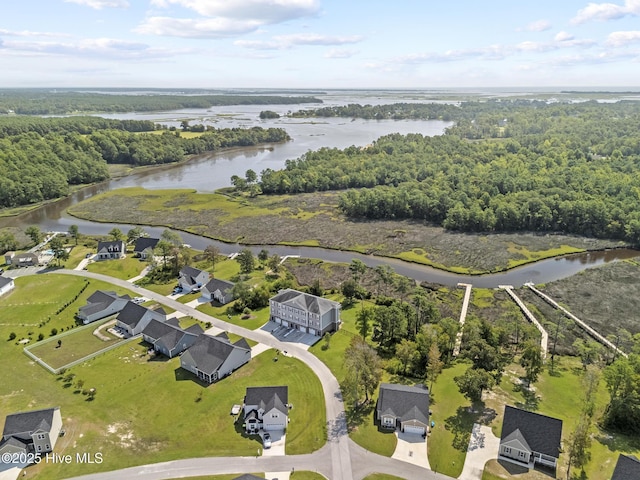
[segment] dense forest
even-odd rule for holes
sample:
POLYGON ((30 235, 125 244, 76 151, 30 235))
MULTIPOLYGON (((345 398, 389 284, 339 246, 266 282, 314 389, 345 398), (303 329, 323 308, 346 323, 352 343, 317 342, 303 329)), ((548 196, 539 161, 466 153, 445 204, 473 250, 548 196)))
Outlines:
POLYGON ((27 89, 28 90, 0 90, 0 113, 11 113, 33 115, 67 114, 81 112, 120 112, 172 110, 190 108, 209 108, 213 106, 242 105, 283 105, 311 103, 321 103, 323 101, 314 97, 304 96, 257 95, 177 95, 155 94, 104 94, 92 92, 85 92, 65 91, 57 92, 27 89))
POLYGON ((340 207, 346 215, 357 218, 417 219, 441 225, 454 231, 559 231, 601 237, 625 239, 638 244, 640 240, 640 105, 632 102, 611 104, 591 102, 568 104, 501 100, 479 103, 461 104, 455 125, 442 136, 430 137, 414 134, 404 136, 396 134, 380 138, 368 148, 324 149, 306 154, 298 160, 287 161, 286 169, 262 171, 260 187, 264 193, 294 193, 321 190, 347 190, 340 196, 340 207))
POLYGON ((152 122, 109 120, 93 117, 51 118, 12 117, 0 120, 0 170, 3 174, 0 178, 0 207, 13 207, 61 197, 69 194, 70 186, 101 181, 109 178, 107 163, 124 163, 134 165, 152 165, 182 160, 185 156, 232 146, 247 146, 262 143, 282 142, 289 139, 287 133, 281 129, 255 127, 250 129, 209 129, 196 138, 182 138, 179 132, 166 131, 151 133, 138 133, 157 128, 152 122))

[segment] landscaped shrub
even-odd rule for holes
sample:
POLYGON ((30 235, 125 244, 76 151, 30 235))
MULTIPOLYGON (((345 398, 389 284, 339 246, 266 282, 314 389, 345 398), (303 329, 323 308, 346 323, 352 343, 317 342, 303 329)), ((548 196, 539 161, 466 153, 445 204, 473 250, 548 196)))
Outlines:
POLYGON ((11 332, 9 335, 8 341, 11 341, 15 339, 17 335, 16 334, 15 332, 11 332))

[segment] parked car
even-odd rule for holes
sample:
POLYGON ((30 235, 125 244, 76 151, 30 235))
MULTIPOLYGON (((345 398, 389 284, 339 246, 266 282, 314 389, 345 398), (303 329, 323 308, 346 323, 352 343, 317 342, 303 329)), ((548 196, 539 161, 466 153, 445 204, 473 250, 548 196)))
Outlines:
POLYGON ((267 449, 271 447, 271 438, 269 433, 264 433, 263 436, 263 447, 267 449))

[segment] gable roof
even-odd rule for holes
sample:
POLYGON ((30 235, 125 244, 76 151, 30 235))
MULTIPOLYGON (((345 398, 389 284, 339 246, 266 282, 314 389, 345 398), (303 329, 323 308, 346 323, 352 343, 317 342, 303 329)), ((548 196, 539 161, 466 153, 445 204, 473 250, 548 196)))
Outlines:
POLYGON ((234 480, 264 480, 264 479, 251 474, 244 474, 242 475, 233 479, 234 480))
POLYGON ((533 452, 538 452, 558 459, 561 445, 562 420, 523 410, 507 405, 505 410, 501 438, 501 444, 509 439, 514 432, 518 430, 533 452))
POLYGON ((107 291, 97 290, 87 298, 87 304, 79 308, 79 311, 86 315, 90 315, 101 311, 109 307, 114 302, 119 299, 131 300, 129 295, 118 296, 114 291, 107 291))
POLYGON ((640 461, 637 457, 620 454, 613 473, 611 480, 638 480, 640 477, 640 461))
POLYGON ((59 407, 45 409, 11 414, 6 417, 3 433, 3 437, 6 437, 23 433, 41 431, 50 432, 53 422, 53 417, 54 413, 59 407))
POLYGON ((210 292, 213 292, 219 289, 223 293, 225 294, 231 291, 235 285, 235 283, 224 280, 213 278, 206 284, 204 288, 210 292))
POLYGON ((266 412, 274 408, 286 414, 289 412, 286 406, 288 402, 288 386, 266 386, 262 387, 247 387, 246 391, 245 400, 245 405, 256 405, 261 408, 266 412))
POLYGON ((179 276, 182 278, 190 285, 197 283, 195 279, 205 271, 189 266, 185 266, 179 271, 179 276))
POLYGON ((123 240, 119 240, 117 241, 99 241, 97 248, 98 252, 105 250, 108 252, 120 252, 124 253, 126 248, 123 240))
POLYGON ((429 390, 425 387, 410 386, 384 383, 380 385, 378 401, 376 407, 379 416, 384 414, 388 415, 392 415, 398 418, 403 422, 410 420, 417 420, 424 424, 428 424, 429 410, 429 390))
POLYGON ((270 300, 308 311, 312 313, 321 315, 334 308, 339 308, 340 304, 336 302, 320 297, 306 293, 291 289, 286 289, 281 291, 273 297, 270 300))
POLYGON ((157 340, 170 333, 177 330, 181 330, 179 326, 174 325, 174 322, 169 323, 169 321, 165 322, 156 319, 152 319, 146 327, 142 330, 142 334, 157 340))
POLYGON ((154 249, 160 240, 156 238, 146 237, 139 237, 136 241, 134 245, 134 252, 142 252, 148 248, 154 249))
POLYGON ((5 277, 4 277, 0 275, 0 288, 1 288, 13 282, 13 278, 5 277))
POLYGON ((200 334, 193 345, 189 347, 186 351, 191 357, 199 370, 208 373, 214 373, 224 363, 234 350, 239 349, 250 351, 246 340, 241 339, 233 345, 228 341, 221 338, 214 337, 204 334, 200 334))
POLYGON ((157 313, 161 315, 166 315, 163 309, 159 308, 156 310, 151 310, 146 307, 139 305, 129 301, 121 311, 118 315, 117 320, 129 326, 133 326, 137 324, 147 312, 152 311, 157 313))

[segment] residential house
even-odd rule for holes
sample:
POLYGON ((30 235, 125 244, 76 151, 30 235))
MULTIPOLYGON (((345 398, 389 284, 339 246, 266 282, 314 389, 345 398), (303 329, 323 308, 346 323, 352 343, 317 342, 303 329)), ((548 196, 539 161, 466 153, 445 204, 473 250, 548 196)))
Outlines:
POLYGON ((77 316, 85 325, 98 320, 117 313, 121 311, 132 298, 128 295, 119 296, 115 292, 98 290, 87 298, 87 304, 79 308, 77 316))
POLYGON ((5 254, 5 264, 10 265, 11 265, 14 257, 15 257, 16 253, 13 251, 7 251, 5 254))
POLYGON ((53 450, 62 428, 62 421, 59 407, 12 414, 6 417, 2 438, 0 442, 0 454, 11 453, 23 454, 30 453, 47 453, 53 450))
POLYGON ((117 316, 116 326, 126 332, 130 336, 134 336, 140 334, 149 323, 153 319, 163 322, 166 320, 166 313, 160 308, 153 310, 129 301, 117 316))
POLYGON ((250 433, 256 433, 261 429, 266 431, 273 430, 285 430, 288 422, 288 386, 267 386, 265 387, 247 387, 244 400, 243 411, 246 431, 250 433))
POLYGON ((620 454, 613 473, 611 480, 636 480, 640 479, 640 460, 634 456, 631 456, 620 454))
POLYGON ((340 325, 340 303, 306 293, 291 289, 284 289, 270 299, 270 319, 278 324, 322 337, 326 332, 337 331, 340 325))
POLYGON ((143 259, 152 258, 153 256, 153 251, 160 240, 156 238, 145 237, 141 237, 136 240, 134 247, 134 255, 143 259))
POLYGON ((232 301, 233 299, 233 287, 236 285, 232 282, 213 278, 202 289, 202 295, 209 300, 214 300, 224 305, 232 301))
POLYGON ((250 474, 243 474, 243 475, 236 477, 232 480, 264 480, 263 478, 250 474))
POLYGON ((143 340, 152 345, 155 351, 171 358, 181 353, 189 347, 194 344, 199 335, 203 333, 203 329, 197 323, 183 330, 180 326, 177 318, 172 318, 164 322, 154 319, 153 318, 142 331, 143 340))
POLYGON ((178 282, 184 292, 190 292, 207 284, 209 281, 210 276, 208 272, 189 266, 185 266, 180 270, 178 282))
POLYGON ((376 418, 382 428, 399 429, 403 432, 426 435, 429 423, 429 390, 423 386, 410 386, 384 383, 380 385, 378 399, 376 405, 376 418))
POLYGON ((7 293, 12 290, 15 286, 14 279, 12 278, 0 276, 0 296, 1 296, 7 293))
POLYGON ((557 462, 561 448, 562 420, 508 406, 505 406, 505 410, 501 437, 498 458, 533 469, 535 463, 556 469, 557 462))
POLYGON ((244 337, 232 344, 224 332, 214 337, 204 334, 199 335, 194 344, 185 350, 180 359, 181 367, 196 375, 199 379, 208 383, 212 383, 229 375, 235 370, 249 361, 251 357, 251 349, 244 337))
POLYGON ((14 255, 11 261, 12 264, 18 267, 36 266, 40 264, 42 260, 39 254, 34 252, 23 252, 14 255))
POLYGON ((123 240, 116 241, 99 241, 97 251, 97 256, 98 260, 117 259, 124 258, 126 253, 126 246, 123 240))

